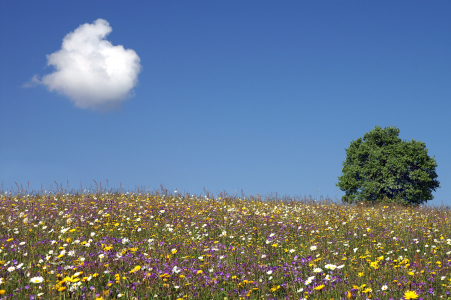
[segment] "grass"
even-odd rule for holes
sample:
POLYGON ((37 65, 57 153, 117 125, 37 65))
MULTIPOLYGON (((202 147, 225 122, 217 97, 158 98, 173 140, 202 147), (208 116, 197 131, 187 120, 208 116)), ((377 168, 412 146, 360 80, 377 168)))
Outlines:
POLYGON ((341 205, 330 201, 296 200, 289 199, 264 201, 259 197, 198 196, 151 193, 111 193, 31 195, 0 195, 0 299, 218 299, 222 300, 243 299, 447 299, 451 288, 451 211, 449 207, 408 207, 381 205, 341 205))

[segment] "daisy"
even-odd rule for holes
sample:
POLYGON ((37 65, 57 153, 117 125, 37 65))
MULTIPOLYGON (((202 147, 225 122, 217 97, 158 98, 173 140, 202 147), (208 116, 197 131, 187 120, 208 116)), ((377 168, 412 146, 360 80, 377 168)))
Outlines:
POLYGON ((35 283, 40 283, 44 281, 43 277, 37 276, 39 277, 34 277, 30 279, 30 282, 35 283))

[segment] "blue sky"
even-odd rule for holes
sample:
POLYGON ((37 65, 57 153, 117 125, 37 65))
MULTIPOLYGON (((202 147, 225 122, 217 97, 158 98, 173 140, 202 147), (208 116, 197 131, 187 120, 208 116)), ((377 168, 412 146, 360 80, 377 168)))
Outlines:
POLYGON ((94 180, 110 187, 134 190, 137 186, 156 191, 162 184, 171 191, 203 194, 204 188, 215 194, 225 190, 228 194, 264 195, 272 194, 338 198, 345 194, 336 187, 349 144, 377 126, 397 126, 400 130, 400 139, 425 142, 430 156, 435 156, 440 186, 429 203, 435 205, 451 205, 451 120, 451 1, 193 1, 31 1, 2 1, 0 5, 0 175, 5 190, 16 190, 15 182, 35 190, 55 188, 55 182, 71 189, 95 187, 94 180))

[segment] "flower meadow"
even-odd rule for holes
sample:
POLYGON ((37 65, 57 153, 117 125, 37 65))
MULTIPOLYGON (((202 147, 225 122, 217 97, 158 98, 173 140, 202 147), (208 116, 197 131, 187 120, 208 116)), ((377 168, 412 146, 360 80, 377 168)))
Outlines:
POLYGON ((154 192, 118 193, 92 193, 25 195, 0 195, 0 299, 218 299, 222 300, 243 299, 448 299, 451 289, 451 210, 447 207, 406 207, 389 205, 345 204, 307 199, 263 199, 258 196, 197 196, 154 192))

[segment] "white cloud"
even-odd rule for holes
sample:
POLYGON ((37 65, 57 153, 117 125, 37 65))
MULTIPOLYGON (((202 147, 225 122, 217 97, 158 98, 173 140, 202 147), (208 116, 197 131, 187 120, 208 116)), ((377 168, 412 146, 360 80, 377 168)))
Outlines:
POLYGON ((47 86, 50 91, 56 91, 69 97, 77 107, 106 111, 120 107, 121 103, 131 96, 132 89, 137 85, 139 73, 141 69, 140 58, 133 49, 126 49, 121 45, 114 46, 104 38, 112 31, 108 21, 98 18, 93 24, 82 24, 74 31, 65 36, 60 50, 47 56, 47 65, 52 65, 56 69, 53 73, 43 76, 41 81, 35 75, 31 81, 30 85, 39 82, 47 86))

